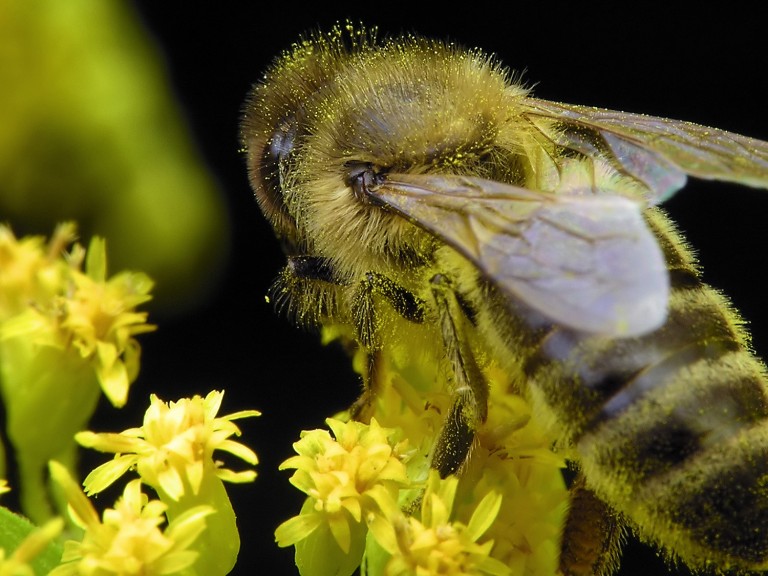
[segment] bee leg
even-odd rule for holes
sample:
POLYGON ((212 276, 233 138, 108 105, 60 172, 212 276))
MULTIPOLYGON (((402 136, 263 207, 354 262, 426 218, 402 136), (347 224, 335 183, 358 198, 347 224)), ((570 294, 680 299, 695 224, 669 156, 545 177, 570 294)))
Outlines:
POLYGON ((352 314, 358 339, 368 354, 368 362, 367 373, 364 377, 364 391, 350 409, 350 413, 353 419, 364 422, 369 420, 373 401, 376 397, 382 385, 379 367, 381 363, 381 321, 376 311, 376 299, 380 297, 387 301, 401 317, 415 323, 423 322, 426 315, 426 303, 412 293, 384 275, 369 271, 359 284, 353 297, 352 314))
MULTIPOLYGON (((380 340, 381 320, 376 311, 376 298, 382 298, 390 304, 398 314, 407 320, 417 323, 423 322, 426 316, 426 303, 412 293, 384 275, 369 271, 353 290, 351 307, 352 317, 357 341, 368 354, 368 366, 363 378, 364 390, 360 397, 350 408, 351 418, 364 422, 369 420, 372 404, 381 385, 378 367, 381 363, 380 354, 381 344, 380 340)), ((293 255, 288 257, 288 263, 283 274, 288 278, 305 282, 325 282, 339 287, 350 288, 349 284, 340 281, 330 260, 322 257, 305 255, 293 255)))
POLYGON ((434 447, 431 466, 438 471, 442 478, 459 471, 469 455, 476 431, 487 416, 488 386, 483 375, 478 366, 463 329, 463 324, 467 319, 458 297, 445 276, 438 274, 431 279, 431 287, 435 299, 441 333, 446 354, 452 368, 454 402, 434 447))
POLYGON ((351 419, 360 422, 369 423, 373 412, 374 401, 384 385, 380 377, 380 372, 379 367, 382 361, 380 351, 376 350, 368 353, 366 373, 363 378, 363 392, 352 405, 349 410, 351 419))
MULTIPOLYGON (((347 353, 354 357, 358 343, 363 341, 361 333, 368 335, 364 347, 367 352, 367 369, 363 371, 363 392, 350 408, 350 416, 357 421, 366 422, 370 420, 373 402, 380 387, 377 366, 381 361, 377 359, 380 354, 371 344, 373 340, 373 326, 377 325, 372 301, 374 289, 363 286, 356 290, 354 302, 359 304, 354 311, 355 319, 362 319, 356 322, 358 335, 357 342, 352 341, 346 342, 347 353), (364 331, 360 326, 368 327, 364 331)), ((308 290, 311 283, 319 282, 331 284, 338 287, 348 286, 339 281, 331 261, 322 257, 298 254, 288 256, 287 265, 283 272, 284 284, 299 292, 308 290), (298 283, 299 289, 295 289, 298 283)))
POLYGON ((621 545, 624 539, 625 533, 623 524, 614 511, 585 485, 584 475, 579 473, 570 489, 571 495, 571 505, 563 533, 560 561, 560 568, 564 576, 607 576, 614 573, 619 564, 621 545))
POLYGON ((356 330, 360 341, 367 350, 372 351, 380 349, 381 345, 378 337, 381 330, 381 321, 376 312, 375 297, 383 297, 401 317, 415 323, 422 323, 426 315, 426 303, 412 293, 384 275, 374 272, 368 272, 359 284, 353 300, 352 311, 356 330))

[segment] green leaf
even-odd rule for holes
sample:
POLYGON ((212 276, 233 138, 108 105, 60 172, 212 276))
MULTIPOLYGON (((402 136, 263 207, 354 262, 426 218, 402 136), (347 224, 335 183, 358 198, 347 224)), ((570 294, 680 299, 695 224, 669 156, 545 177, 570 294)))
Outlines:
MULTIPOLYGON (((38 528, 24 517, 14 513, 6 508, 0 506, 0 547, 6 550, 6 556, 10 555, 31 532, 38 528)), ((60 543, 52 542, 43 550, 31 564, 36 574, 47 574, 59 564, 63 549, 60 543)))

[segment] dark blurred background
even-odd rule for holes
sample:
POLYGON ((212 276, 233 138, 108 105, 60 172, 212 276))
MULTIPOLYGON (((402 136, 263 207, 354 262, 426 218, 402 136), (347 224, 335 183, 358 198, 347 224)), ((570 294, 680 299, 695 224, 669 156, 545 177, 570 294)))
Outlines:
MULTIPOLYGON (((238 144, 238 121, 244 96, 274 57, 305 32, 349 18, 378 26, 386 34, 412 31, 495 52, 511 69, 524 70, 538 97, 691 120, 768 140, 768 82, 764 19, 736 9, 679 9, 670 2, 653 10, 640 3, 604 6, 582 2, 513 3, 469 2, 452 9, 445 3, 423 6, 368 2, 347 7, 338 3, 186 2, 135 1, 140 20, 161 53, 172 86, 204 158, 223 192, 229 222, 220 243, 231 246, 228 261, 210 266, 224 271, 204 302, 175 315, 158 310, 154 318, 160 330, 142 338, 143 367, 127 408, 120 412, 103 403, 93 429, 117 430, 136 425, 151 391, 168 400, 221 387, 226 390, 223 414, 249 406, 264 411, 261 418, 242 422, 245 441, 261 456, 256 484, 230 487, 241 529, 242 548, 236 573, 294 574, 292 549, 277 549, 272 534, 278 524, 297 512, 302 500, 276 466, 288 456, 300 430, 322 426, 324 418, 350 404, 360 387, 340 349, 321 347, 316 336, 294 328, 265 302, 264 295, 283 261, 278 245, 252 198, 238 144)), ((768 355, 768 310, 762 278, 768 261, 763 234, 768 195, 734 185, 693 182, 666 206, 699 253, 708 281, 726 291, 753 326, 755 349, 768 355)), ((672 574, 649 548, 631 543, 625 555, 621 574, 672 574)))

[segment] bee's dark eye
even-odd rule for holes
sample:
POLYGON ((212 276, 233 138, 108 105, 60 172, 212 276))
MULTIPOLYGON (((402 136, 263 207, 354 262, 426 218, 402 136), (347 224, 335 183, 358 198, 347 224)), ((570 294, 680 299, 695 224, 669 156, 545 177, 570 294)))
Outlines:
POLYGON ((258 167, 261 184, 256 191, 256 196, 261 208, 270 220, 280 215, 286 216, 286 208, 284 203, 282 186, 283 182, 284 165, 293 149, 296 132, 296 124, 289 118, 280 122, 275 131, 264 147, 262 157, 258 167))
POLYGON ((277 162, 285 160, 293 150, 297 130, 295 120, 293 116, 281 122, 269 142, 269 145, 265 151, 265 156, 268 156, 277 162))
POLYGON ((254 187, 256 198, 262 211, 272 224, 279 238, 288 252, 294 252, 297 239, 297 231, 296 224, 286 205, 284 195, 285 175, 289 169, 288 165, 294 149, 297 131, 297 122, 295 116, 291 115, 280 121, 271 137, 264 144, 259 162, 256 171, 258 181, 254 187))

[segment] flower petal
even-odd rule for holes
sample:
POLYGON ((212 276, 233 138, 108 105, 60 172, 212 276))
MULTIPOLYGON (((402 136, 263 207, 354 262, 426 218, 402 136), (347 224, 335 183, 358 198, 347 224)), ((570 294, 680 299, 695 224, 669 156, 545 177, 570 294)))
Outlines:
POLYGON ((99 466, 88 474, 83 482, 86 490, 86 494, 91 495, 96 494, 104 490, 108 487, 135 465, 137 461, 137 457, 130 453, 129 455, 119 456, 99 466))
POLYGON ((285 547, 293 545, 307 537, 323 523, 322 516, 318 514, 305 514, 303 513, 286 521, 279 525, 275 531, 275 536, 276 542, 279 547, 285 547))
POLYGON ((477 541, 491 526, 494 522, 499 512, 502 501, 502 494, 492 491, 487 494, 477 506, 473 513, 468 525, 467 530, 469 538, 473 541, 477 541))

